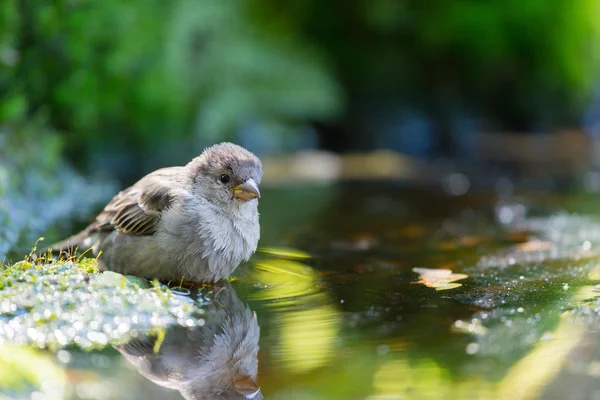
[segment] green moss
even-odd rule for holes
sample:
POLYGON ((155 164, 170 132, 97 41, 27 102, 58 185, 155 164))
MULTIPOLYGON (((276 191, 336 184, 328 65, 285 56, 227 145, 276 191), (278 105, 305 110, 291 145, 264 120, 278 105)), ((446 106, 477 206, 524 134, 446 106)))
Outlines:
POLYGON ((93 258, 58 260, 58 261, 44 257, 34 260, 29 259, 1 268, 0 273, 0 340, 37 347, 55 349, 68 345, 75 345, 85 349, 94 349, 125 342, 133 335, 150 330, 157 332, 172 324, 202 323, 203 311, 199 304, 190 298, 173 294, 169 288, 157 282, 150 283, 140 278, 128 277, 112 272, 100 273, 97 268, 97 260, 93 258))

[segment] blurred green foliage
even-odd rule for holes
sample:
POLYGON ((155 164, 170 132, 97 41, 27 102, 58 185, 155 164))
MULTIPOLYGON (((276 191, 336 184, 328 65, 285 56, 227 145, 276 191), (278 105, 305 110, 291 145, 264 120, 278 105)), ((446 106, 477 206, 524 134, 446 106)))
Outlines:
POLYGON ((114 184, 105 180, 100 180, 94 183, 90 183, 65 163, 61 156, 62 147, 60 137, 57 133, 49 129, 42 118, 33 118, 28 121, 0 126, 0 261, 4 260, 8 252, 12 249, 24 251, 30 249, 33 242, 53 223, 63 222, 63 226, 75 220, 82 220, 87 217, 92 207, 109 199, 110 193, 114 191, 114 184))
MULTIPOLYGON (((299 12, 296 23, 326 50, 336 62, 343 85, 349 89, 351 105, 357 110, 368 108, 372 115, 378 108, 402 105, 428 111, 437 122, 449 114, 464 110, 489 120, 499 128, 526 130, 537 124, 547 127, 576 122, 598 79, 598 50, 600 3, 594 0, 531 0, 527 1, 511 0, 484 1, 470 0, 441 0, 431 1, 409 0, 331 0, 328 7, 320 7, 317 0, 293 1, 296 10, 301 6, 318 10, 307 15, 299 12)), ((295 13, 286 1, 289 13, 295 13)))
POLYGON ((443 122, 451 114, 464 111, 507 129, 527 129, 575 123, 598 77, 597 50, 599 3, 595 0, 500 0, 496 1, 452 0, 423 1, 415 0, 288 0, 279 2, 194 0, 168 1, 6 0, 0 4, 0 121, 11 121, 42 116, 63 136, 68 157, 82 166, 116 164, 115 170, 133 169, 131 176, 163 164, 182 161, 206 144, 221 140, 245 141, 242 135, 253 136, 258 125, 262 139, 254 139, 257 148, 282 149, 293 147, 303 132, 295 128, 308 122, 333 120, 346 131, 334 137, 343 146, 366 134, 353 126, 356 121, 372 127, 373 112, 377 120, 386 109, 413 108, 423 110, 434 120, 443 122), (148 165, 118 164, 120 159, 151 160, 148 165), (164 147, 180 155, 164 159, 164 147), (339 119, 347 102, 345 117, 339 119))
POLYGON ((298 38, 294 30, 270 25, 256 9, 265 6, 260 1, 217 2, 209 0, 167 2, 160 0, 137 2, 126 1, 8 0, 0 5, 0 52, 2 59, 0 86, 3 95, 2 120, 42 113, 48 116, 50 124, 63 133, 70 158, 83 162, 86 156, 98 153, 141 153, 172 140, 193 134, 205 143, 233 138, 242 123, 252 120, 273 128, 275 135, 286 131, 286 127, 311 118, 326 118, 340 111, 340 91, 319 54, 310 45, 298 38))

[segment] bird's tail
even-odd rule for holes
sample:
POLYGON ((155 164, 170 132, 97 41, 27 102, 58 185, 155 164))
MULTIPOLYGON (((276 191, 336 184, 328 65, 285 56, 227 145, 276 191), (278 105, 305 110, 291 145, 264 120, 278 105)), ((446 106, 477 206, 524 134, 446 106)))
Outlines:
POLYGON ((58 254, 65 253, 73 255, 83 252, 87 250, 91 247, 91 244, 86 243, 89 237, 89 233, 87 229, 86 229, 70 237, 58 242, 53 244, 48 247, 52 252, 58 254))

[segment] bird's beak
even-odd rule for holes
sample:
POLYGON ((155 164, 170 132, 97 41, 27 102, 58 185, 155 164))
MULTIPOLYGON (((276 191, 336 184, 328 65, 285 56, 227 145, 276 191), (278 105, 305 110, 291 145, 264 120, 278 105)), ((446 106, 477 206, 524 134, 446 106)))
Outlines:
POLYGON ((247 201, 251 200, 255 198, 260 198, 260 192, 258 186, 254 180, 250 178, 245 182, 233 188, 233 196, 241 199, 247 201))

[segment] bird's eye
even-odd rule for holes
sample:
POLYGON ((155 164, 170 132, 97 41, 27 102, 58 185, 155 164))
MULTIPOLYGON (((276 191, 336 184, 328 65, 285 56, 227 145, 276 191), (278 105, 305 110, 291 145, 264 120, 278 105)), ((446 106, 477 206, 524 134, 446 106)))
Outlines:
POLYGON ((219 177, 221 178, 219 178, 222 183, 224 183, 224 184, 229 182, 230 181, 230 177, 228 175, 224 174, 219 177))

